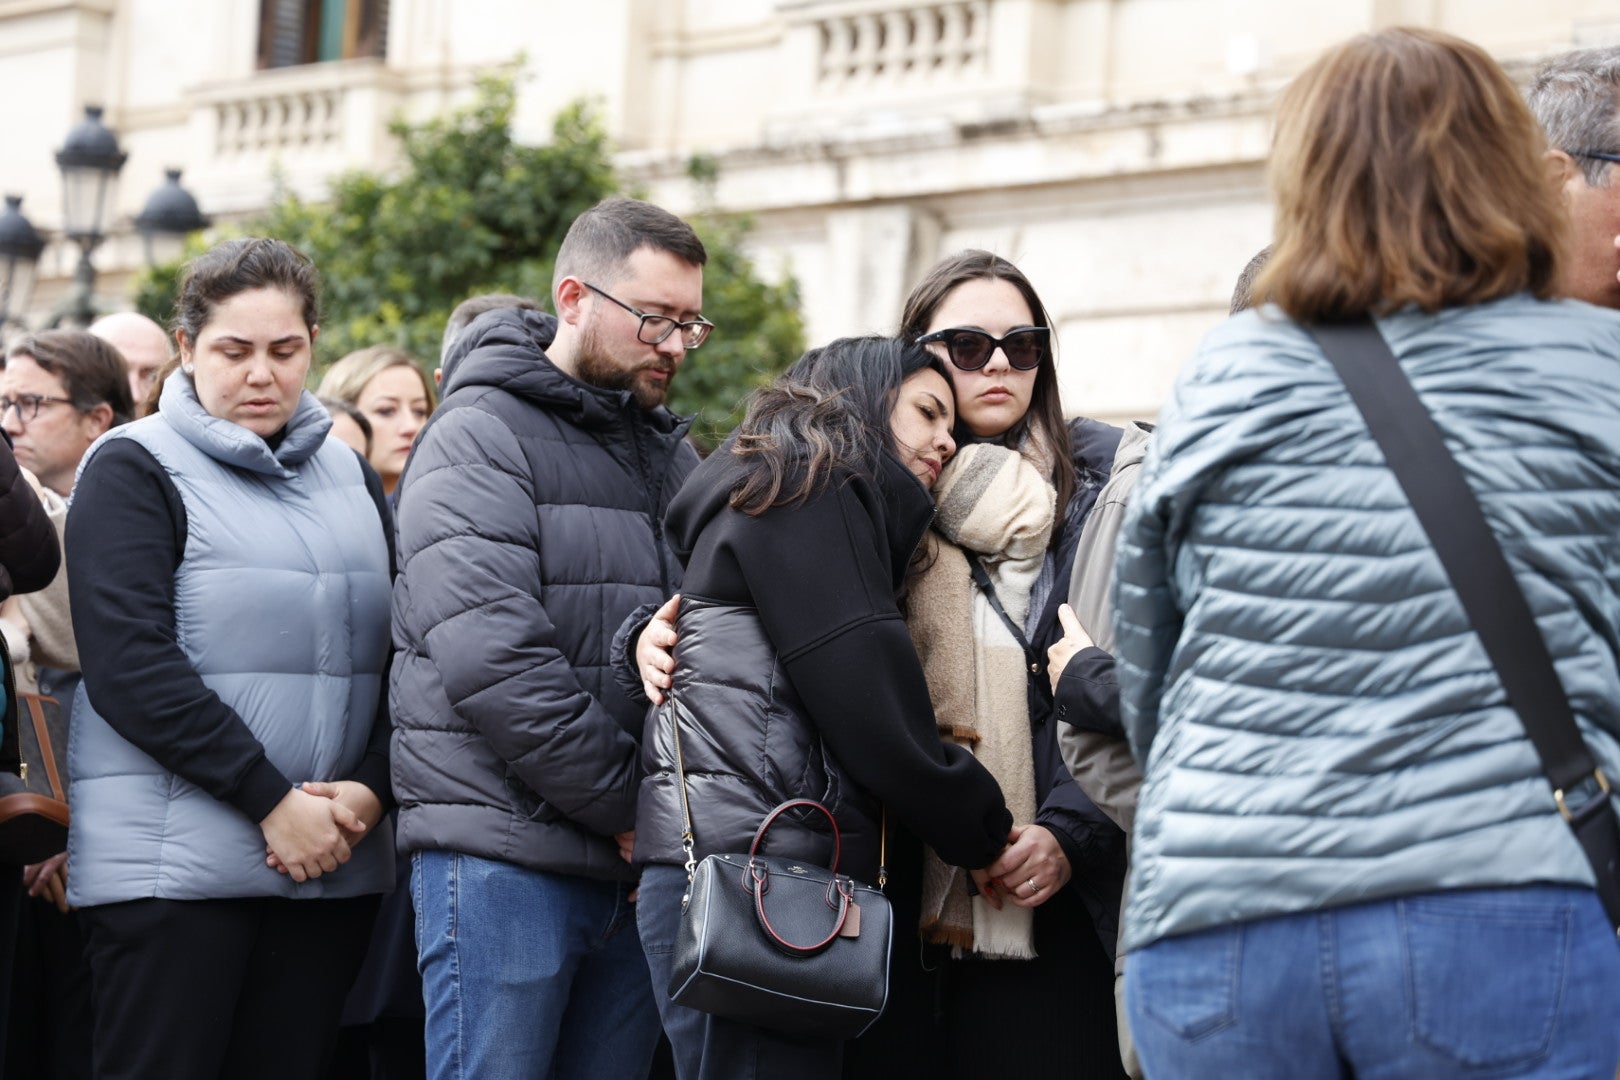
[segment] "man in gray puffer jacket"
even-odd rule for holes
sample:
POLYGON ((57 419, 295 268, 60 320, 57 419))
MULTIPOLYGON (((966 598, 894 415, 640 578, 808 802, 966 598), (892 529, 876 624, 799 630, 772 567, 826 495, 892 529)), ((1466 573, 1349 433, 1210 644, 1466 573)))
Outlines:
POLYGON ((664 509, 698 459, 683 437, 688 424, 662 407, 671 378, 712 327, 700 317, 704 248, 687 223, 647 203, 613 198, 576 220, 558 254, 552 291, 558 316, 507 308, 480 316, 461 336, 443 403, 422 433, 402 480, 398 505, 400 572, 394 594, 393 761, 400 852, 411 855, 430 1076, 645 1076, 659 1030, 630 898, 642 715, 610 678, 608 645, 630 610, 676 591, 681 572, 661 533, 664 509))

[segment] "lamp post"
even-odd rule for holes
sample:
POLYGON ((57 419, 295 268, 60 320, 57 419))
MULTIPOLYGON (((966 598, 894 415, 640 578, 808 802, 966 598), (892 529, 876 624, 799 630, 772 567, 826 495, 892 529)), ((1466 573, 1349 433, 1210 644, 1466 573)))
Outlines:
POLYGON ((148 198, 141 212, 135 219, 135 224, 142 237, 145 258, 149 268, 177 258, 182 251, 186 235, 209 226, 210 220, 201 213, 195 197, 180 184, 181 170, 176 168, 165 169, 166 179, 148 198))
POLYGON ((93 294, 96 272, 90 256, 105 238, 102 231, 106 215, 111 207, 116 180, 128 156, 119 145, 115 134, 101 122, 102 107, 86 106, 84 119, 71 130, 63 147, 55 156, 63 181, 63 232, 80 247, 80 258, 75 271, 75 291, 56 318, 66 317, 82 326, 87 326, 96 316, 93 294))
POLYGON ((23 198, 17 195, 5 195, 5 209, 0 214, 0 340, 3 340, 5 327, 8 321, 21 322, 21 315, 27 310, 37 275, 38 262, 46 242, 19 209, 23 198))

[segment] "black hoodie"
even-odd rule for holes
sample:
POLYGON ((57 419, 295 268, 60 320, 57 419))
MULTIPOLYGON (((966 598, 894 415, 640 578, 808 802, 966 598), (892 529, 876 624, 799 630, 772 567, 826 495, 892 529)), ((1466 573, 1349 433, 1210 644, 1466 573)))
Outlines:
MULTIPOLYGON (((779 723, 809 724, 834 766, 866 796, 851 803, 884 803, 893 819, 953 863, 970 867, 988 866, 1005 844, 1012 820, 996 781, 966 750, 940 741, 921 668, 896 599, 909 563, 932 518, 933 504, 922 487, 895 457, 885 455, 875 478, 847 470, 807 501, 750 515, 731 508, 728 501, 743 473, 728 444, 699 467, 670 508, 666 523, 671 542, 686 566, 674 695, 721 676, 732 693, 772 699, 775 705, 759 710, 709 694, 716 707, 682 715, 684 747, 710 750, 709 773, 694 790, 692 811, 703 854, 743 847, 761 814, 777 801, 802 794, 797 759, 782 747, 804 740, 764 723, 739 731, 757 712, 779 723), (688 611, 707 613, 712 606, 751 609, 791 687, 774 687, 768 658, 753 671, 719 674, 736 666, 734 651, 716 645, 707 653, 692 651, 700 639, 689 632, 688 611), (728 771, 735 783, 714 782, 714 770, 728 771), (717 806, 727 799, 751 805, 717 806), (791 693, 792 710, 779 707, 791 693)), ((669 721, 663 708, 649 713, 648 773, 638 817, 638 857, 678 863, 681 825, 665 739, 652 737, 669 721)), ((871 867, 849 866, 858 875, 871 867)))

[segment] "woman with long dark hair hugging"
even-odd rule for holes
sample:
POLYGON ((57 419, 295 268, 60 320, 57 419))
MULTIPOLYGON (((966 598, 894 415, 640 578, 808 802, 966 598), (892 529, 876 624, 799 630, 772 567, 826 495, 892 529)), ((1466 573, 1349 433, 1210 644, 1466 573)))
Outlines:
MULTIPOLYGON (((882 338, 843 339, 808 353, 756 398, 736 436, 693 473, 667 515, 668 534, 687 567, 679 614, 680 647, 666 704, 650 712, 644 750, 648 771, 638 807, 636 856, 645 863, 637 918, 663 1022, 682 1080, 755 1075, 820 1078, 839 1074, 842 1043, 789 1038, 673 1004, 668 990, 686 872, 683 868, 682 770, 697 839, 697 856, 745 849, 764 817, 783 800, 813 798, 833 809, 844 841, 841 870, 867 882, 876 876, 883 809, 954 865, 982 869, 1001 853, 1013 822, 996 781, 964 748, 942 743, 897 596, 935 509, 928 493, 953 451, 954 399, 940 360, 915 345, 882 338), (679 725, 685 768, 677 771, 673 725, 679 725)), ((772 832, 773 853, 828 864, 832 833, 784 819, 772 832)))

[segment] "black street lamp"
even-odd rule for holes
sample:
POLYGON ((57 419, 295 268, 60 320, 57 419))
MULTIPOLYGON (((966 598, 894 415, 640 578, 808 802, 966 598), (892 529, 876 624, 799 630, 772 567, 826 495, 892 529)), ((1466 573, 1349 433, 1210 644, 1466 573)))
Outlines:
POLYGON ((30 301, 37 275, 38 262, 45 246, 45 241, 20 210, 22 196, 6 194, 4 211, 0 213, 0 339, 9 320, 19 322, 30 301))
POLYGON ((135 224, 142 236, 147 265, 151 267, 174 260, 182 253, 185 239, 189 234, 207 227, 211 222, 200 210, 195 197, 180 184, 181 169, 165 169, 166 179, 148 198, 141 212, 135 219, 135 224))
POLYGON ((85 327, 96 317, 93 292, 96 273, 90 255, 104 239, 103 229, 106 216, 112 205, 116 180, 128 156, 119 145, 115 134, 101 123, 102 107, 85 106, 85 119, 71 130, 56 159, 63 181, 63 232, 80 247, 80 259, 75 271, 75 292, 58 318, 65 315, 85 327))

